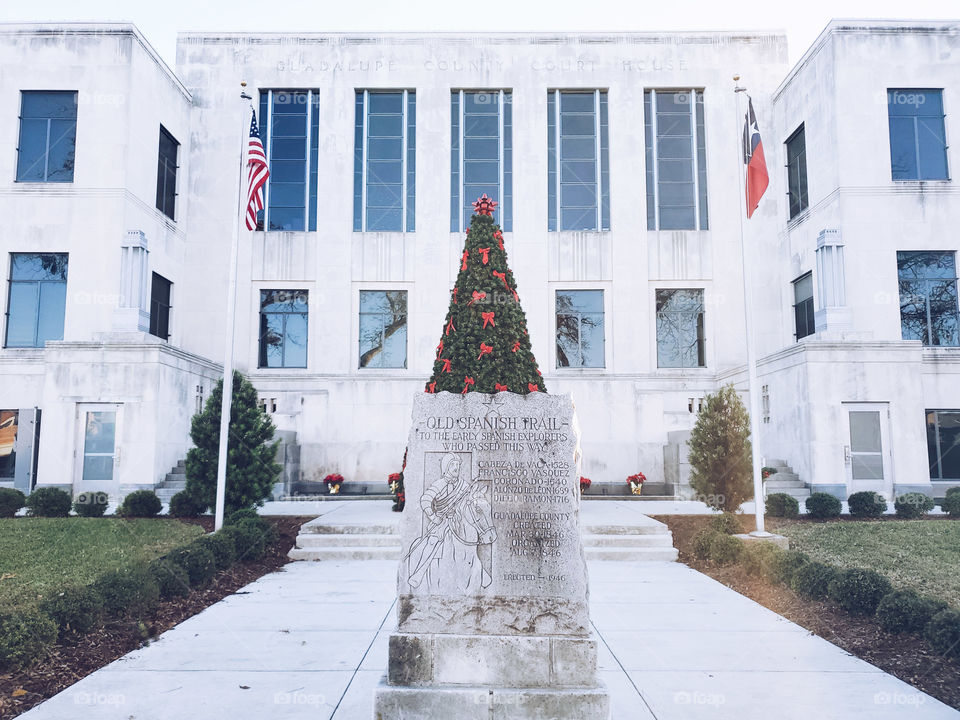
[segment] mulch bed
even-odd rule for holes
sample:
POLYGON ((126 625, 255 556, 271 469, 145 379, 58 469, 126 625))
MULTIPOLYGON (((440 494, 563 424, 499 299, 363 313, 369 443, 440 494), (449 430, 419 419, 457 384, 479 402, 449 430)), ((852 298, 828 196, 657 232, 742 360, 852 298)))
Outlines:
MULTIPOLYGON (((960 660, 945 658, 934 651, 926 641, 914 635, 895 635, 884 632, 875 620, 850 615, 830 601, 816 601, 803 598, 787 587, 750 576, 738 565, 720 567, 693 557, 690 546, 693 536, 708 524, 709 518, 705 516, 668 515, 655 518, 668 525, 673 534, 674 545, 679 549, 679 561, 702 572, 830 642, 955 708, 960 709, 960 660)), ((754 529, 753 516, 740 517, 744 533, 754 529)), ((811 521, 797 520, 789 523, 811 521)))
MULTIPOLYGON (((290 562, 287 553, 294 545, 300 526, 313 517, 266 517, 274 525, 279 537, 261 560, 248 563, 239 563, 217 575, 208 588, 193 591, 186 597, 162 601, 155 615, 147 624, 145 630, 132 620, 108 620, 103 627, 82 638, 78 645, 56 644, 49 655, 32 668, 11 674, 0 674, 0 719, 13 718, 100 668, 149 642, 144 636, 153 638, 229 595, 242 587, 290 562)), ((208 532, 213 530, 213 517, 182 520, 203 526, 208 532)))

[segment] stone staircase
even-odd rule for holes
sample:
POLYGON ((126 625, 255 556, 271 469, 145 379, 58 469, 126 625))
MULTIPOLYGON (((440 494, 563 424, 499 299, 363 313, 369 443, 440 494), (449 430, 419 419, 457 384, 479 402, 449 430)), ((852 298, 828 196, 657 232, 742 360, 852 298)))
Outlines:
POLYGON ((165 477, 164 481, 155 487, 154 491, 164 505, 169 505, 170 500, 173 495, 185 489, 186 485, 186 477, 185 460, 180 460, 165 477))
MULTIPOLYGON (((289 557, 294 560, 400 560, 400 540, 396 523, 364 523, 336 524, 321 517, 303 524, 297 538, 296 546, 290 550, 289 557)), ((624 524, 584 524, 583 531, 584 552, 588 560, 635 561, 640 560, 676 561, 678 552, 673 546, 672 534, 664 524, 642 515, 634 521, 624 524)))
POLYGON ((764 491, 766 496, 776 493, 782 493, 790 495, 802 503, 811 493, 791 467, 782 460, 768 459, 764 465, 777 469, 776 473, 764 482, 764 491))

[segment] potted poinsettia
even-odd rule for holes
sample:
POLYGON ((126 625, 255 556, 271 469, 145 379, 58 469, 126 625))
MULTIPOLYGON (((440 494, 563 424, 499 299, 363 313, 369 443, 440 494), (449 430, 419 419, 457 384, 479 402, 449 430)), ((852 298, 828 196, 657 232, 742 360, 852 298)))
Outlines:
POLYGON ((639 472, 626 478, 626 481, 630 486, 632 494, 637 495, 641 495, 642 491, 642 485, 646 480, 645 475, 641 472, 639 472))
POLYGON ((391 493, 394 497, 394 503, 391 509, 396 512, 402 512, 405 500, 404 483, 404 476, 403 471, 389 474, 388 479, 388 483, 391 493))
POLYGON ((342 474, 336 473, 331 473, 326 476, 323 481, 326 486, 327 486, 329 494, 337 494, 340 492, 341 486, 344 481, 342 474))
POLYGON ((580 488, 581 494, 585 493, 589 488, 591 484, 591 479, 581 476, 580 479, 580 488))

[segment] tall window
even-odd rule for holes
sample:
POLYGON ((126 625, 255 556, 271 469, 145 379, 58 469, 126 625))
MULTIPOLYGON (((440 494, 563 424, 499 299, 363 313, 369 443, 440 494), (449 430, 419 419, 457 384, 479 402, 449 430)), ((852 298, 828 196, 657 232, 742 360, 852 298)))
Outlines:
POLYGON ((793 281, 794 297, 794 308, 796 335, 797 340, 815 333, 815 328, 812 273, 808 273, 793 281))
POLYGON ((149 333, 165 340, 169 338, 169 322, 171 306, 171 293, 172 283, 157 273, 152 273, 149 333))
POLYGON ((944 116, 941 90, 927 89, 889 89, 887 94, 892 175, 892 180, 948 180, 944 116))
POLYGON ((6 347, 43 347, 47 340, 59 340, 63 338, 68 258, 68 254, 51 254, 12 253, 7 311, 6 347))
POLYGON ((258 368, 305 368, 307 364, 308 312, 308 292, 304 290, 261 290, 259 357, 258 368))
POLYGON ((808 207, 806 156, 805 158, 805 134, 804 125, 803 124, 786 140, 789 204, 789 218, 793 218, 808 207))
POLYGON ((415 148, 416 96, 414 91, 381 91, 357 90, 356 94, 355 111, 354 225, 354 231, 399 231, 413 232, 415 228, 415 148))
POLYGON ((484 194, 498 202, 494 217, 505 231, 512 231, 512 96, 510 91, 460 91, 451 93, 451 232, 461 232, 468 224, 473 211, 472 202, 484 194))
POLYGON ((270 173, 266 188, 265 210, 258 213, 258 226, 265 230, 284 231, 315 231, 317 226, 317 186, 319 111, 318 93, 314 90, 296 91, 269 90, 261 92, 258 122, 268 161, 270 173))
POLYGON ((957 272, 954 252, 897 252, 902 336, 904 340, 922 340, 924 345, 939 346, 958 346, 960 339, 958 312, 957 272))
POLYGON ((656 296, 657 358, 659 368, 686 368, 705 367, 705 346, 703 289, 657 289, 656 296))
POLYGON ((407 368, 407 291, 361 290, 359 298, 360 311, 359 316, 359 368, 407 368))
POLYGON ((161 125, 159 144, 156 207, 172 220, 175 219, 174 213, 175 209, 177 169, 177 161, 179 144, 176 139, 161 125))
POLYGON ((556 337, 557 367, 591 367, 600 368, 605 367, 603 290, 565 290, 556 292, 556 337))
POLYGON ((610 230, 609 149, 607 91, 566 91, 548 90, 548 199, 549 205, 548 230, 610 230))
POLYGON ((931 480, 960 480, 960 410, 926 410, 926 418, 930 475, 931 480))
POLYGON ((647 230, 707 230, 708 225, 704 112, 703 91, 694 89, 673 91, 651 89, 644 92, 646 155, 647 230))
POLYGON ((17 182, 73 182, 74 170, 77 118, 77 91, 22 91, 21 98, 20 131, 18 153, 17 182))

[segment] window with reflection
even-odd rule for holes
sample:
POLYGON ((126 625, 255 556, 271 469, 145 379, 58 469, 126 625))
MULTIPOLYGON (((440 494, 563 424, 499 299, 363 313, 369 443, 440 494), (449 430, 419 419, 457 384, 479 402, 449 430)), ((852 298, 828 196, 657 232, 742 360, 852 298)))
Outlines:
POLYGON ((43 347, 47 340, 63 340, 68 260, 68 254, 42 253, 11 253, 5 347, 43 347))
POLYGON ((156 207, 170 219, 175 221, 176 182, 177 178, 177 163, 179 144, 176 139, 161 125, 159 144, 156 207))
POLYGON ((21 98, 20 129, 16 178, 18 182, 73 182, 74 174, 77 120, 77 91, 22 91, 21 98))
POLYGON ((897 252, 902 339, 907 340, 921 340, 925 346, 958 346, 960 342, 958 316, 957 274, 954 252, 913 251, 897 252))
POLYGON ((657 289, 656 296, 657 361, 660 368, 688 368, 705 367, 704 302, 702 289, 657 289))
POLYGON ((559 290, 556 294, 556 348, 558 368, 572 367, 603 368, 605 364, 603 290, 559 290))
POLYGON ((802 123, 799 128, 790 136, 786 142, 788 181, 789 215, 791 219, 808 207, 807 181, 807 175, 804 126, 802 123))
POLYGON ((944 115, 941 89, 889 89, 887 95, 892 180, 948 180, 944 115))
POLYGON ((259 353, 258 368, 307 368, 308 319, 308 292, 304 290, 261 290, 259 353))
POLYGON ((960 410, 926 410, 926 419, 930 476, 931 480, 960 480, 960 410))
POLYGON ((361 290, 359 296, 359 368, 407 368, 407 290, 361 290))
POLYGON ((797 340, 815 333, 815 312, 814 307, 812 273, 808 273, 793 281, 794 299, 795 333, 797 340))

